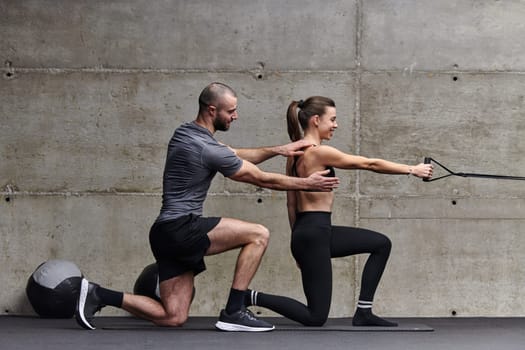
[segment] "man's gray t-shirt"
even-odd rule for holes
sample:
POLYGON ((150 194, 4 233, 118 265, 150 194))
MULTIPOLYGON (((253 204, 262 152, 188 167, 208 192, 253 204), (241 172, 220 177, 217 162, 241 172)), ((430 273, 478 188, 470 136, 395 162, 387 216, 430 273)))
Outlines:
POLYGON ((182 125, 176 129, 169 143, 163 178, 163 197, 161 211, 155 222, 160 222, 177 218, 189 214, 202 215, 203 204, 213 178, 218 171, 226 177, 233 175, 242 167, 242 161, 230 148, 217 142, 210 131, 194 122, 190 122, 182 125))

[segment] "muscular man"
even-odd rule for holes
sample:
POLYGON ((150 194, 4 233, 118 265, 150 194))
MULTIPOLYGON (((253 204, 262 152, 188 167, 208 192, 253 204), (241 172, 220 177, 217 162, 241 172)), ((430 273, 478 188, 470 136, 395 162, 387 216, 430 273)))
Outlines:
POLYGON ((212 83, 203 90, 199 98, 199 111, 196 119, 177 128, 169 143, 163 181, 163 199, 161 211, 150 231, 150 246, 158 264, 161 303, 147 297, 109 290, 83 278, 75 317, 78 323, 86 329, 94 329, 92 322, 94 314, 106 305, 118 307, 161 326, 180 326, 186 322, 193 295, 194 277, 206 269, 203 256, 221 253, 233 249, 240 248, 229 296, 226 306, 221 312, 216 327, 225 331, 271 331, 275 326, 255 317, 244 305, 244 295, 259 265, 269 240, 269 230, 262 225, 231 218, 202 217, 203 204, 213 177, 219 172, 230 179, 276 190, 299 190, 330 191, 340 183, 337 178, 324 176, 329 171, 319 171, 306 178, 291 177, 262 171, 255 165, 277 155, 292 156, 303 154, 299 150, 311 145, 304 140, 281 146, 251 149, 233 149, 218 142, 213 135, 218 130, 227 132, 231 123, 237 119, 237 95, 231 88, 221 83, 212 83))

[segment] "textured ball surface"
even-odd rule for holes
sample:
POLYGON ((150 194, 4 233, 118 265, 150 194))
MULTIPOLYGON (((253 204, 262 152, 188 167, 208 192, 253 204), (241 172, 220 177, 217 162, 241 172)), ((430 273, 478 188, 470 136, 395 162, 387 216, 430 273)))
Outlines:
POLYGON ((74 263, 64 260, 48 260, 38 266, 28 280, 26 288, 26 293, 32 307, 39 316, 47 318, 69 318, 73 317, 79 293, 82 274, 80 270, 74 263))

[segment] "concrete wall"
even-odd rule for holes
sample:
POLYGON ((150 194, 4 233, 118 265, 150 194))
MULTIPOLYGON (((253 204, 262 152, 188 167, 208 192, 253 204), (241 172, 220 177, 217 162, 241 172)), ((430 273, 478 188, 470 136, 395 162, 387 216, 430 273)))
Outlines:
MULTIPOLYGON (((253 2, 234 0, 154 1, 20 1, 0 0, 0 171, 0 314, 33 314, 24 292, 27 279, 40 262, 53 258, 73 260, 88 278, 115 289, 131 291, 141 269, 153 261, 146 236, 160 206, 161 179, 167 141, 176 126, 195 117, 197 96, 207 83, 218 80, 232 85, 239 94, 239 119, 228 133, 217 133, 218 139, 236 147, 287 143, 284 114, 289 101, 317 94, 333 97, 338 107, 339 128, 331 144, 347 152, 415 164, 430 155, 454 170, 525 176, 524 150, 525 5, 522 1, 334 0, 329 2, 264 0, 253 2)), ((384 316, 523 316, 525 223, 525 189, 521 181, 450 178, 427 184, 415 178, 339 170, 342 181, 334 211, 334 223, 377 229, 389 235, 394 243, 391 259, 376 297, 375 310, 384 316)), ((284 194, 216 177, 206 204, 206 214, 235 217, 264 224, 272 231, 272 241, 252 287, 303 299, 299 273, 290 255, 284 194)), ((191 315, 216 315, 225 303, 237 252, 207 258, 208 271, 197 278, 197 294, 191 315)), ((334 297, 331 317, 352 315, 365 255, 334 260, 334 297)), ((282 172, 285 160, 278 157, 261 166, 266 170, 282 172)), ((122 315, 120 310, 105 308, 104 315, 122 315)), ((261 308, 261 315, 273 315, 261 308)))

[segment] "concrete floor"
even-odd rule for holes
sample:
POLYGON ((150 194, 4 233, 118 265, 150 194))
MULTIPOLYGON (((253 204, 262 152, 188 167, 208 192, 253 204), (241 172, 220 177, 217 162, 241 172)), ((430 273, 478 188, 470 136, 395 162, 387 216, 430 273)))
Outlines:
POLYGON ((0 316, 0 349, 5 350, 23 349, 27 350, 36 349, 98 349, 208 349, 265 349, 387 349, 391 350, 424 349, 503 349, 508 350, 525 348, 525 318, 415 318, 393 319, 399 322, 401 326, 409 324, 419 324, 427 327, 417 331, 355 331, 350 327, 337 327, 332 319, 323 330, 302 327, 281 318, 269 318, 277 327, 276 331, 265 333, 229 333, 216 331, 213 326, 217 319, 209 317, 191 317, 187 327, 181 328, 160 328, 130 317, 101 317, 96 320, 97 330, 87 331, 79 328, 73 319, 44 319, 32 317, 0 316))

